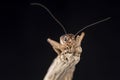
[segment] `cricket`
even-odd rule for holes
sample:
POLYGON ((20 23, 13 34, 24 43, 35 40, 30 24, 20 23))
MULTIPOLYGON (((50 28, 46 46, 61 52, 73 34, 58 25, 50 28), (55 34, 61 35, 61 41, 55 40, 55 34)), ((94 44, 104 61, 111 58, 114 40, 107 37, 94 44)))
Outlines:
POLYGON ((83 38, 84 40, 85 33, 83 32, 82 31, 86 29, 87 28, 102 22, 109 20, 111 17, 106 18, 102 20, 96 22, 86 26, 81 29, 75 34, 67 33, 66 29, 65 28, 59 20, 55 18, 55 17, 48 8, 40 3, 32 3, 29 5, 35 6, 39 6, 45 9, 56 22, 60 25, 63 30, 65 34, 61 36, 60 35, 60 40, 59 42, 49 38, 48 37, 47 42, 52 46, 53 50, 57 53, 57 56, 52 63, 47 72, 43 80, 72 80, 73 78, 74 73, 76 65, 77 65, 80 60, 81 52, 82 54, 82 49, 81 45, 83 38), (80 32, 82 33, 80 34, 79 34, 80 32))

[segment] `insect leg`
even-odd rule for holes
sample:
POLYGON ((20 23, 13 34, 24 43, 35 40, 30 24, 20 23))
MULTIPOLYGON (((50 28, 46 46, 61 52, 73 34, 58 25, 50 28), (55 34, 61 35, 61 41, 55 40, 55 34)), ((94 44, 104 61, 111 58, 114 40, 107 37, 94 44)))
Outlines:
POLYGON ((62 52, 63 48, 63 46, 59 43, 49 38, 47 40, 53 48, 56 53, 59 54, 62 52))
POLYGON ((83 33, 82 31, 81 35, 77 35, 76 39, 77 45, 78 46, 80 46, 83 39, 85 35, 84 31, 83 33))

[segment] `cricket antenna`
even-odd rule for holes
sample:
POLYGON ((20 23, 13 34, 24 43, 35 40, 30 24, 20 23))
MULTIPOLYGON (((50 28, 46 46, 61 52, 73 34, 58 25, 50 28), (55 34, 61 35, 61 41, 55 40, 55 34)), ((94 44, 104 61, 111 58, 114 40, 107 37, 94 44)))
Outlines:
POLYGON ((84 27, 75 34, 75 36, 85 29, 92 26, 105 21, 109 20, 111 17, 106 18, 104 19, 91 24, 84 27))
POLYGON ((30 5, 35 5, 40 6, 46 10, 51 16, 62 28, 65 34, 67 34, 67 32, 65 28, 62 24, 52 13, 47 7, 39 3, 30 3, 30 5))

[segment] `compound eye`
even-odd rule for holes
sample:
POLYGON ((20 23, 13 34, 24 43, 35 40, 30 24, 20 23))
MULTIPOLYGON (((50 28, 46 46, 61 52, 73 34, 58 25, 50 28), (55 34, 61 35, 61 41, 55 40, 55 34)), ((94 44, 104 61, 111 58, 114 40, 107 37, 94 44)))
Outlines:
POLYGON ((68 37, 65 36, 64 39, 65 42, 68 41, 68 37))

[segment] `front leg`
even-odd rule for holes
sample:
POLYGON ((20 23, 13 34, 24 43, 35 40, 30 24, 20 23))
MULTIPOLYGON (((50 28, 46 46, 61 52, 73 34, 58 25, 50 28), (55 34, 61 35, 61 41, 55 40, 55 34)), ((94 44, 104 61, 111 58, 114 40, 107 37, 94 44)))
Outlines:
POLYGON ((81 43, 85 35, 84 31, 83 33, 82 31, 81 35, 77 35, 76 40, 76 42, 77 46, 81 46, 81 43))
POLYGON ((47 40, 53 48, 54 50, 58 55, 63 51, 64 47, 64 46, 57 42, 49 38, 47 40))

